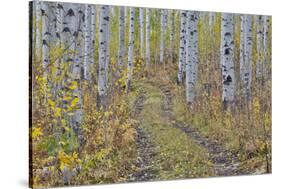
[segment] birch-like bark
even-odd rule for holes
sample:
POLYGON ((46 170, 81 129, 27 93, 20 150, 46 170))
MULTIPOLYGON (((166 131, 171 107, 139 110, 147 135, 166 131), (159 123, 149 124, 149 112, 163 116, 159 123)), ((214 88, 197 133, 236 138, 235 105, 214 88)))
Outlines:
POLYGON ((34 1, 35 7, 35 20, 36 28, 35 41, 36 45, 35 46, 36 62, 42 61, 41 60, 41 53, 42 45, 41 47, 42 41, 42 35, 41 30, 42 32, 41 22, 42 18, 41 7, 41 1, 37 0, 34 1))
POLYGON ((165 46, 164 48, 165 43, 164 41, 165 25, 165 12, 163 11, 166 11, 162 9, 160 10, 161 12, 161 17, 160 21, 161 25, 160 28, 161 26, 160 33, 160 63, 161 65, 164 61, 164 50, 165 46))
POLYGON ((186 58, 185 66, 186 70, 186 97, 187 103, 191 104, 194 100, 195 96, 195 88, 197 81, 198 60, 198 19, 197 12, 193 11, 188 11, 187 14, 187 34, 186 53, 187 51, 186 58))
POLYGON ((262 78, 263 74, 263 41, 263 17, 259 15, 257 16, 256 17, 256 28, 257 36, 256 43, 257 55, 256 72, 256 77, 259 81, 262 78))
POLYGON ((92 44, 93 46, 92 39, 92 33, 91 29, 92 25, 92 9, 91 5, 89 5, 85 4, 85 14, 84 33, 84 40, 85 38, 84 47, 84 58, 83 71, 83 75, 84 79, 89 80, 90 78, 90 65, 91 65, 93 60, 92 60, 90 56, 94 53, 91 50, 93 49, 92 44))
POLYGON ((170 56, 170 60, 173 64, 174 58, 174 54, 173 56, 174 48, 174 39, 175 33, 174 35, 175 31, 175 11, 173 10, 171 10, 170 17, 170 53, 169 58, 170 56))
MULTIPOLYGON (((77 77, 76 71, 74 68, 77 64, 75 58, 76 54, 74 53, 76 49, 77 44, 77 40, 78 32, 77 34, 78 13, 77 8, 75 4, 68 3, 64 3, 62 7, 60 7, 63 11, 64 16, 62 20, 62 32, 60 36, 62 44, 63 44, 65 49, 67 49, 63 54, 63 60, 64 64, 69 65, 70 65, 69 74, 71 78, 64 78, 65 80, 61 82, 67 82, 67 79, 74 81, 77 81, 79 87, 79 80, 74 79, 77 77)), ((78 129, 81 122, 82 115, 81 104, 81 92, 80 90, 77 86, 72 92, 72 99, 78 98, 78 102, 76 105, 77 109, 73 112, 73 115, 68 115, 66 114, 64 115, 67 120, 69 120, 69 125, 79 138, 78 129)), ((69 183, 72 176, 69 176, 72 174, 67 167, 62 171, 65 183, 69 183)), ((69 148, 73 149, 73 144, 71 143, 69 148)), ((64 107, 66 108, 65 104, 64 107)))
POLYGON ((106 35, 106 42, 105 40, 106 46, 106 56, 105 69, 105 73, 106 85, 108 88, 108 83, 109 75, 108 77, 109 72, 109 68, 110 56, 110 50, 109 52, 110 44, 110 15, 109 17, 110 13, 110 8, 109 5, 106 9, 106 18, 108 19, 106 23, 106 31, 105 29, 106 35))
MULTIPOLYGON (((193 22, 193 32, 189 34, 192 35, 193 35, 192 41, 193 49, 193 55, 192 59, 193 63, 193 75, 192 73, 193 78, 194 88, 197 82, 198 76, 198 62, 199 62, 198 58, 199 54, 198 45, 198 12, 192 12, 194 13, 190 14, 190 19, 189 17, 190 22, 193 22)), ((195 93, 194 90, 193 93, 195 93)), ((187 50, 186 51, 187 53, 187 50)))
POLYGON ((241 44, 243 44, 242 48, 243 52, 241 52, 240 59, 241 60, 240 65, 240 76, 242 83, 242 87, 243 93, 247 100, 249 100, 251 95, 251 90, 252 70, 252 16, 250 15, 245 15, 241 16, 241 29, 242 27, 241 34, 241 44))
POLYGON ((83 5, 73 5, 73 9, 76 16, 74 16, 75 30, 74 34, 75 45, 75 49, 77 49, 77 54, 75 51, 74 56, 74 62, 72 70, 73 78, 73 80, 77 82, 78 83, 78 87, 76 87, 73 91, 73 96, 74 98, 78 98, 78 101, 76 105, 77 108, 74 110, 74 114, 72 120, 72 126, 75 132, 78 136, 78 137, 81 136, 80 129, 80 125, 82 121, 83 112, 82 109, 82 99, 81 82, 82 74, 81 76, 83 64, 83 51, 85 46, 84 44, 83 37, 83 33, 85 6, 83 5))
POLYGON ((228 13, 222 13, 221 18, 221 58, 222 80, 222 86, 223 90, 222 95, 222 99, 224 103, 225 107, 228 104, 232 103, 234 99, 235 86, 234 67, 234 38, 233 34, 234 32, 234 28, 233 15, 228 13))
POLYGON ((65 3, 67 4, 64 4, 64 12, 65 14, 63 22, 63 30, 62 34, 63 34, 62 40, 65 45, 65 49, 66 47, 69 51, 69 53, 65 53, 65 62, 73 62, 74 60, 74 54, 76 42, 77 30, 76 32, 77 26, 77 20, 75 17, 77 16, 77 12, 75 8, 75 5, 69 3, 65 3))
MULTIPOLYGON (((240 80, 243 81, 242 75, 243 73, 243 69, 245 53, 245 35, 246 37, 245 32, 245 17, 241 15, 240 18, 240 80)), ((242 81, 241 83, 243 83, 242 81)))
POLYGON ((178 73, 177 79, 178 83, 182 83, 183 74, 185 62, 186 40, 186 21, 187 11, 183 11, 183 9, 180 14, 180 24, 181 22, 180 29, 180 39, 179 56, 178 73))
MULTIPOLYGON (((63 48, 62 41, 62 36, 61 36, 63 29, 63 6, 59 3, 55 3, 54 11, 55 17, 54 21, 55 23, 55 28, 53 36, 54 40, 54 44, 57 48, 61 49, 63 48)), ((59 57, 55 57, 55 64, 57 69, 56 72, 56 77, 59 77, 62 73, 62 66, 63 58, 59 57)), ((53 89, 53 96, 55 97, 57 96, 57 92, 61 87, 62 81, 56 81, 58 82, 54 82, 53 89)))
POLYGON ((268 16, 263 16, 263 23, 264 27, 263 32, 263 47, 264 53, 263 51, 264 61, 264 66, 263 73, 265 80, 267 80, 268 72, 270 70, 268 70, 270 62, 269 51, 269 44, 268 37, 270 17, 268 16))
MULTIPOLYGON (((46 69, 50 61, 50 36, 51 34, 49 30, 50 29, 49 24, 49 11, 50 13, 49 7, 47 2, 41 2, 41 6, 42 20, 42 51, 43 65, 43 69, 46 69)), ((45 75, 46 77, 46 74, 45 75)))
POLYGON ((128 56, 128 73, 126 87, 126 92, 128 93, 130 89, 132 76, 133 71, 133 67, 134 45, 134 14, 135 12, 133 7, 130 7, 130 20, 129 29, 129 33, 128 56))
POLYGON ((210 12, 209 15, 209 37, 211 38, 209 46, 210 50, 211 48, 210 53, 210 58, 209 58, 211 63, 215 61, 214 58, 214 48, 213 50, 214 46, 214 37, 212 37, 214 33, 214 26, 215 22, 216 14, 215 12, 210 12))
POLYGON ((140 27, 139 25, 140 29, 140 46, 141 58, 144 59, 144 49, 145 51, 144 46, 144 8, 139 8, 139 19, 140 27))
POLYGON ((62 37, 61 35, 63 31, 63 14, 64 10, 62 4, 58 3, 56 3, 56 10, 55 14, 56 18, 56 32, 55 30, 56 34, 56 46, 61 47, 62 43, 62 37))
POLYGON ((118 59, 118 63, 120 71, 121 71, 124 65, 125 48, 125 7, 119 7, 119 42, 118 59))
POLYGON ((93 70, 94 68, 95 61, 94 57, 95 51, 96 35, 96 13, 97 15, 96 7, 95 5, 91 5, 91 33, 90 38, 91 36, 91 49, 92 47, 91 52, 89 58, 90 58, 90 62, 92 65, 91 69, 93 70))
POLYGON ((97 103, 98 107, 105 107, 106 87, 106 68, 105 70, 106 62, 106 34, 107 22, 109 22, 109 17, 108 19, 107 12, 108 6, 105 5, 100 7, 99 16, 99 47, 98 51, 99 57, 98 78, 98 96, 97 103))
POLYGON ((146 68, 149 68, 150 64, 150 9, 146 8, 146 46, 145 50, 146 56, 146 68))
POLYGON ((83 78, 87 80, 91 81, 91 75, 93 71, 94 65, 94 52, 95 38, 95 27, 96 23, 95 18, 96 20, 95 6, 93 5, 85 5, 85 19, 83 31, 84 31, 84 49, 83 72, 83 78))

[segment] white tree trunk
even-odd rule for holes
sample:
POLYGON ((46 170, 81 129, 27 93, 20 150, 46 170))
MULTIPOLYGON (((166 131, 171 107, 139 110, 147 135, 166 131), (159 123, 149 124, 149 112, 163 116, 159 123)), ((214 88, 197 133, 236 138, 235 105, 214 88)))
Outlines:
POLYGON ((180 16, 180 24, 181 22, 180 29, 180 39, 179 56, 178 73, 178 78, 177 76, 178 83, 182 83, 183 74, 185 62, 186 40, 186 18, 187 12, 182 10, 180 16))
MULTIPOLYGON (((243 70, 244 61, 245 53, 244 55, 245 51, 245 36, 246 38, 245 31, 245 17, 241 15, 240 18, 240 80, 243 81, 243 76, 242 78, 243 70)), ((242 81, 241 84, 243 83, 242 81)))
POLYGON ((108 21, 106 23, 106 42, 105 40, 106 44, 106 56, 105 69, 105 73, 106 85, 108 88, 109 70, 108 72, 109 67, 110 57, 110 50, 109 52, 110 44, 110 15, 109 17, 110 13, 110 7, 108 6, 106 10, 106 18, 108 21))
POLYGON ((270 62, 269 52, 268 37, 269 28, 270 26, 269 27, 270 17, 268 16, 263 16, 263 23, 264 27, 263 31, 263 35, 264 39, 263 37, 264 57, 264 66, 263 66, 264 68, 263 73, 265 80, 267 80, 268 70, 270 62))
MULTIPOLYGON (((65 48, 69 50, 69 52, 73 52, 75 51, 76 39, 77 20, 75 15, 78 15, 74 5, 69 3, 65 3, 67 4, 64 4, 64 12, 65 14, 63 22, 63 30, 62 34, 63 34, 62 40, 65 45, 65 48)), ((65 61, 68 62, 73 62, 74 60, 74 53, 65 53, 65 61)))
POLYGON ((256 42, 257 54, 256 73, 256 77, 259 81, 262 78, 263 74, 263 21, 263 17, 259 15, 257 16, 256 17, 256 24, 257 30, 256 28, 257 36, 256 42))
POLYGON ((175 11, 173 10, 171 10, 170 17, 170 54, 169 56, 172 63, 174 59, 173 57, 175 56, 173 56, 174 48, 174 39, 175 33, 174 35, 175 31, 175 11))
POLYGON ((140 46, 141 58, 144 59, 144 49, 145 51, 144 46, 144 8, 139 8, 139 17, 140 27, 139 25, 140 29, 140 46))
POLYGON ((49 15, 50 13, 49 6, 47 2, 41 2, 41 6, 42 20, 42 51, 43 65, 43 69, 46 69, 49 64, 50 60, 50 34, 51 36, 50 29, 49 15))
POLYGON ((242 83, 242 88, 244 96, 249 100, 251 95, 251 90, 252 70, 252 16, 250 15, 245 15, 241 16, 241 29, 242 27, 241 34, 241 44, 243 44, 243 53, 241 53, 240 58, 241 62, 240 63, 240 76, 242 83))
POLYGON ((133 66, 134 48, 134 14, 135 12, 133 7, 130 7, 130 17, 129 32, 129 36, 128 59, 128 72, 126 88, 126 92, 128 93, 130 89, 131 82, 133 70, 133 66))
POLYGON ((80 124, 82 121, 83 114, 82 107, 82 99, 81 82, 83 62, 83 53, 85 45, 84 46, 83 35, 84 18, 83 20, 85 10, 85 6, 83 5, 73 5, 73 9, 76 16, 74 16, 75 22, 75 30, 74 34, 75 40, 75 49, 77 49, 77 53, 75 53, 74 58, 73 73, 73 77, 74 81, 77 81, 78 85, 78 87, 73 90, 73 97, 76 98, 77 96, 78 100, 77 105, 76 104, 77 109, 73 111, 75 112, 74 113, 72 121, 72 126, 77 135, 80 135, 80 124))
POLYGON ((107 38, 106 37, 106 33, 107 25, 109 21, 109 19, 107 15, 107 12, 108 6, 102 6, 100 7, 99 18, 99 51, 98 49, 99 59, 98 78, 98 96, 97 103, 99 107, 103 107, 105 106, 106 88, 106 52, 107 48, 106 43, 107 38))
POLYGON ((36 62, 42 61, 41 60, 41 53, 42 45, 41 47, 42 41, 42 35, 41 30, 42 32, 41 22, 42 17, 41 10, 41 1, 37 0, 34 1, 35 5, 35 19, 36 25, 35 44, 36 42, 35 48, 36 58, 36 62))
POLYGON ((123 64, 125 53, 125 7, 119 7, 119 46, 118 57, 118 61, 119 69, 122 70, 124 63, 123 64))
MULTIPOLYGON (((54 45, 59 48, 63 48, 62 43, 62 36, 61 36, 63 29, 63 7, 60 3, 56 3, 54 8, 55 16, 55 34, 53 34, 53 36, 55 43, 54 45)), ((61 57, 55 57, 55 64, 57 69, 56 73, 56 77, 59 77, 62 73, 62 66, 63 58, 61 57)), ((59 81, 54 83, 53 89, 54 93, 53 91, 54 96, 57 96, 57 92, 61 86, 61 81, 59 81)))
POLYGON ((92 34, 91 29, 92 25, 91 21, 92 22, 91 16, 92 18, 92 9, 91 5, 89 5, 85 4, 85 16, 84 33, 84 37, 85 41, 84 46, 85 44, 84 56, 83 75, 84 79, 89 80, 90 78, 90 65, 92 64, 92 60, 90 57, 93 52, 91 52, 93 43, 92 42, 92 34))
POLYGON ((198 17, 196 12, 192 11, 188 11, 187 14, 187 34, 186 53, 187 51, 186 58, 185 66, 186 70, 186 98, 188 103, 190 104, 194 101, 195 95, 195 88, 197 81, 198 60, 198 17))
POLYGON ((233 15, 228 13, 222 13, 221 26, 221 58, 222 80, 222 89, 223 87, 222 99, 225 105, 226 105, 233 102, 234 98, 235 87, 234 66, 234 35, 233 37, 234 30, 234 26, 233 15))
POLYGON ((89 58, 90 58, 90 63, 93 65, 90 67, 92 71, 93 69, 94 71, 94 66, 95 62, 94 55, 96 51, 95 51, 96 35, 96 13, 97 15, 96 7, 95 5, 91 5, 91 14, 92 12, 91 19, 91 44, 92 42, 91 47, 92 48, 91 51, 89 58))
POLYGON ((165 46, 164 48, 165 43, 164 39, 165 31, 165 10, 161 9, 160 12, 161 10, 161 17, 160 22, 161 24, 160 28, 161 26, 160 35, 160 63, 161 65, 164 61, 164 50, 165 46))
POLYGON ((145 50, 146 48, 145 54, 146 52, 146 67, 147 69, 150 65, 150 9, 147 8, 146 11, 146 46, 145 50))

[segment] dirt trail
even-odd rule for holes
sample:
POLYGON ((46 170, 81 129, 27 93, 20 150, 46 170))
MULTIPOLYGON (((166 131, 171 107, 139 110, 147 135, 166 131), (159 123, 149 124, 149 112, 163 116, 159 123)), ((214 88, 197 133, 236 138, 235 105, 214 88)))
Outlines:
MULTIPOLYGON (((138 126, 137 128, 136 126, 137 134, 136 144, 137 148, 137 160, 135 165, 137 169, 136 170, 135 172, 130 175, 129 176, 128 181, 136 181, 134 182, 141 181, 147 181, 151 180, 156 177, 155 176, 155 171, 153 171, 151 163, 152 161, 153 156, 155 155, 154 148, 150 140, 150 136, 144 132, 142 128, 138 126)), ((139 115, 143 109, 145 98, 145 92, 141 91, 136 100, 135 105, 134 117, 139 117, 139 115)))
MULTIPOLYGON (((189 125, 185 123, 178 121, 175 116, 173 112, 173 99, 172 90, 168 84, 154 83, 148 81, 147 84, 160 91, 162 95, 162 116, 169 120, 171 126, 180 130, 189 138, 207 150, 209 155, 209 160, 213 163, 214 167, 215 174, 218 176, 231 176, 240 174, 244 174, 237 168, 240 164, 239 160, 235 155, 230 152, 226 150, 220 145, 203 136, 195 129, 189 125)), ((155 157, 156 153, 155 147, 153 145, 153 139, 148 133, 144 131, 141 126, 136 127, 137 133, 136 145, 137 147, 137 159, 135 164, 136 168, 134 172, 128 176, 128 180, 133 182, 144 181, 149 181, 157 179, 159 175, 155 168, 153 164, 153 158, 155 157)), ((143 88, 139 93, 137 98, 135 104, 133 116, 141 122, 146 118, 141 116, 141 113, 144 108, 146 99, 150 98, 148 93, 147 95, 143 88)))
POLYGON ((201 146, 208 150, 210 160, 214 165, 214 167, 216 175, 221 176, 229 176, 233 175, 242 174, 240 170, 238 173, 238 167, 240 163, 236 156, 230 152, 226 151, 222 146, 202 136, 199 132, 188 125, 182 122, 177 121, 173 114, 172 109, 172 95, 171 90, 168 85, 164 84, 159 84, 161 85, 155 86, 160 88, 160 89, 163 94, 164 101, 163 106, 163 110, 168 118, 174 123, 172 126, 177 128, 184 132, 186 135, 192 139, 201 146))

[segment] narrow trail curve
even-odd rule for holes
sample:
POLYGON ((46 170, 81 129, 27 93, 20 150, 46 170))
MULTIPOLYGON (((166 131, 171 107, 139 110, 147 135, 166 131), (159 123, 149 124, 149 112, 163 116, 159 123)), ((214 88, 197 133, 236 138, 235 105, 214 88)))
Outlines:
MULTIPOLYGON (((155 155, 154 147, 151 142, 149 137, 151 137, 146 133, 145 133, 141 127, 137 126, 136 128, 137 134, 136 142, 137 150, 137 160, 135 165, 137 169, 134 173, 130 174, 128 180, 130 182, 149 181, 155 178, 155 171, 153 171, 151 164, 153 156, 155 155)), ((137 98, 136 102, 135 103, 135 108, 133 113, 134 117, 138 118, 140 114, 143 109, 145 98, 145 92, 141 91, 137 98)))
POLYGON ((159 87, 164 96, 164 101, 163 110, 166 114, 167 117, 174 123, 173 126, 179 129, 185 133, 190 138, 208 151, 210 159, 210 161, 214 164, 215 174, 219 176, 230 176, 243 174, 240 169, 238 172, 238 167, 240 163, 240 162, 236 156, 230 152, 226 151, 221 145, 217 144, 202 136, 199 132, 188 125, 182 122, 177 121, 173 115, 172 108, 172 95, 171 91, 167 85, 165 84, 158 84, 158 89, 159 87))

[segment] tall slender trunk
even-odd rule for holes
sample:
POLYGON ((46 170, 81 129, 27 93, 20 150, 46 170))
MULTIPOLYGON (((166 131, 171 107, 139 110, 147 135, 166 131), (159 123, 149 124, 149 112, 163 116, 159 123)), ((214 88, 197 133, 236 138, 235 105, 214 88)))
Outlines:
POLYGON ((242 83, 242 87, 243 93, 246 99, 249 100, 251 96, 251 90, 252 70, 252 16, 250 15, 244 15, 242 16, 241 17, 241 29, 242 27, 241 34, 241 44, 244 45, 240 47, 242 47, 240 58, 240 76, 242 83))
POLYGON ((263 38, 264 36, 263 40, 264 54, 263 52, 264 56, 264 68, 263 73, 265 80, 267 80, 267 76, 268 76, 270 60, 269 53, 269 45, 268 45, 269 43, 268 38, 269 26, 270 22, 269 24, 270 19, 269 18, 271 17, 267 16, 263 16, 263 23, 264 27, 263 32, 263 38))
POLYGON ((178 83, 182 83, 183 73, 185 63, 185 59, 186 43, 186 21, 187 11, 183 11, 182 9, 180 17, 180 24, 181 22, 180 29, 180 39, 179 56, 178 73, 177 79, 178 83))
POLYGON ((145 50, 146 48, 145 54, 146 52, 146 68, 149 68, 150 64, 150 9, 146 8, 146 46, 145 50))
POLYGON ((82 74, 81 76, 83 64, 83 53, 84 49, 83 32, 84 18, 85 6, 83 5, 74 5, 73 8, 75 11, 75 15, 77 16, 74 16, 75 22, 75 31, 73 35, 74 35, 75 39, 75 45, 74 50, 78 50, 74 54, 74 62, 72 70, 73 78, 73 80, 77 82, 78 86, 73 91, 73 97, 78 99, 74 113, 72 121, 73 128, 77 135, 80 136, 80 124, 82 121, 83 112, 82 109, 82 91, 81 82, 82 74))
POLYGON ((131 83, 132 78, 133 68, 134 46, 134 15, 135 11, 133 7, 130 7, 130 19, 129 32, 129 36, 128 59, 128 73, 126 87, 126 93, 128 93, 130 89, 131 83))
POLYGON ((173 56, 174 48, 174 41, 175 33, 174 35, 175 31, 175 11, 173 10, 171 10, 170 17, 170 51, 169 58, 170 56, 170 60, 173 64, 174 58, 174 54, 173 56))
POLYGON ((110 27, 110 10, 108 5, 108 8, 106 10, 106 16, 108 19, 108 21, 106 23, 106 30, 105 28, 106 36, 106 42, 105 40, 106 46, 106 55, 105 68, 105 72, 106 86, 108 87, 109 74, 109 70, 107 69, 109 69, 110 55, 110 27))
POLYGON ((256 45, 257 54, 256 71, 256 78, 260 81, 263 75, 263 57, 263 25, 262 21, 263 17, 259 15, 257 16, 256 17, 256 29, 257 34, 256 45))
MULTIPOLYGON (((43 65, 43 69, 46 69, 50 61, 50 38, 51 32, 50 34, 50 29, 49 24, 50 26, 49 17, 49 12, 50 14, 49 6, 47 2, 41 2, 41 6, 42 20, 42 51, 43 65)), ((45 77, 46 75, 46 71, 48 70, 45 70, 45 77)))
POLYGON ((83 75, 84 79, 89 80, 90 78, 90 66, 93 60, 90 57, 93 52, 91 52, 93 43, 92 42, 92 34, 91 30, 92 22, 91 16, 92 18, 92 9, 91 5, 85 5, 85 16, 84 33, 85 42, 84 45, 85 45, 84 56, 83 75))
POLYGON ((118 63, 120 71, 120 73, 123 68, 124 64, 125 49, 125 7, 119 7, 119 42, 118 59, 118 63))
POLYGON ((164 61, 164 54, 165 46, 164 48, 165 44, 164 36, 165 30, 165 10, 161 9, 161 11, 160 9, 161 13, 160 17, 161 15, 160 21, 161 25, 160 28, 161 26, 160 33, 160 63, 161 65, 164 61))
POLYGON ((140 26, 139 24, 140 30, 140 46, 141 58, 144 59, 144 49, 145 51, 144 46, 144 8, 140 8, 139 11, 139 18, 140 26))
POLYGON ((224 107, 227 107, 227 105, 232 103, 234 100, 235 85, 234 68, 234 35, 233 37, 234 30, 234 26, 233 15, 228 13, 222 13, 221 20, 221 59, 222 81, 222 100, 224 103, 224 107))
POLYGON ((197 12, 193 11, 188 11, 187 14, 187 34, 186 53, 187 51, 186 58, 185 66, 186 68, 186 95, 187 103, 190 104, 194 101, 195 95, 195 88, 197 81, 198 60, 198 19, 197 12))
POLYGON ((100 107, 105 107, 105 99, 107 90, 106 85, 107 85, 106 82, 106 52, 107 48, 106 43, 107 38, 106 36, 107 22, 109 22, 109 18, 107 14, 107 12, 108 6, 105 5, 100 7, 99 18, 99 47, 98 52, 99 56, 98 77, 98 93, 97 106, 100 107))
POLYGON ((42 45, 41 47, 42 41, 42 32, 41 34, 42 28, 41 24, 42 16, 41 5, 41 1, 37 0, 34 1, 35 5, 35 19, 36 29, 35 46, 36 62, 37 64, 40 60, 41 62, 41 53, 42 45))

